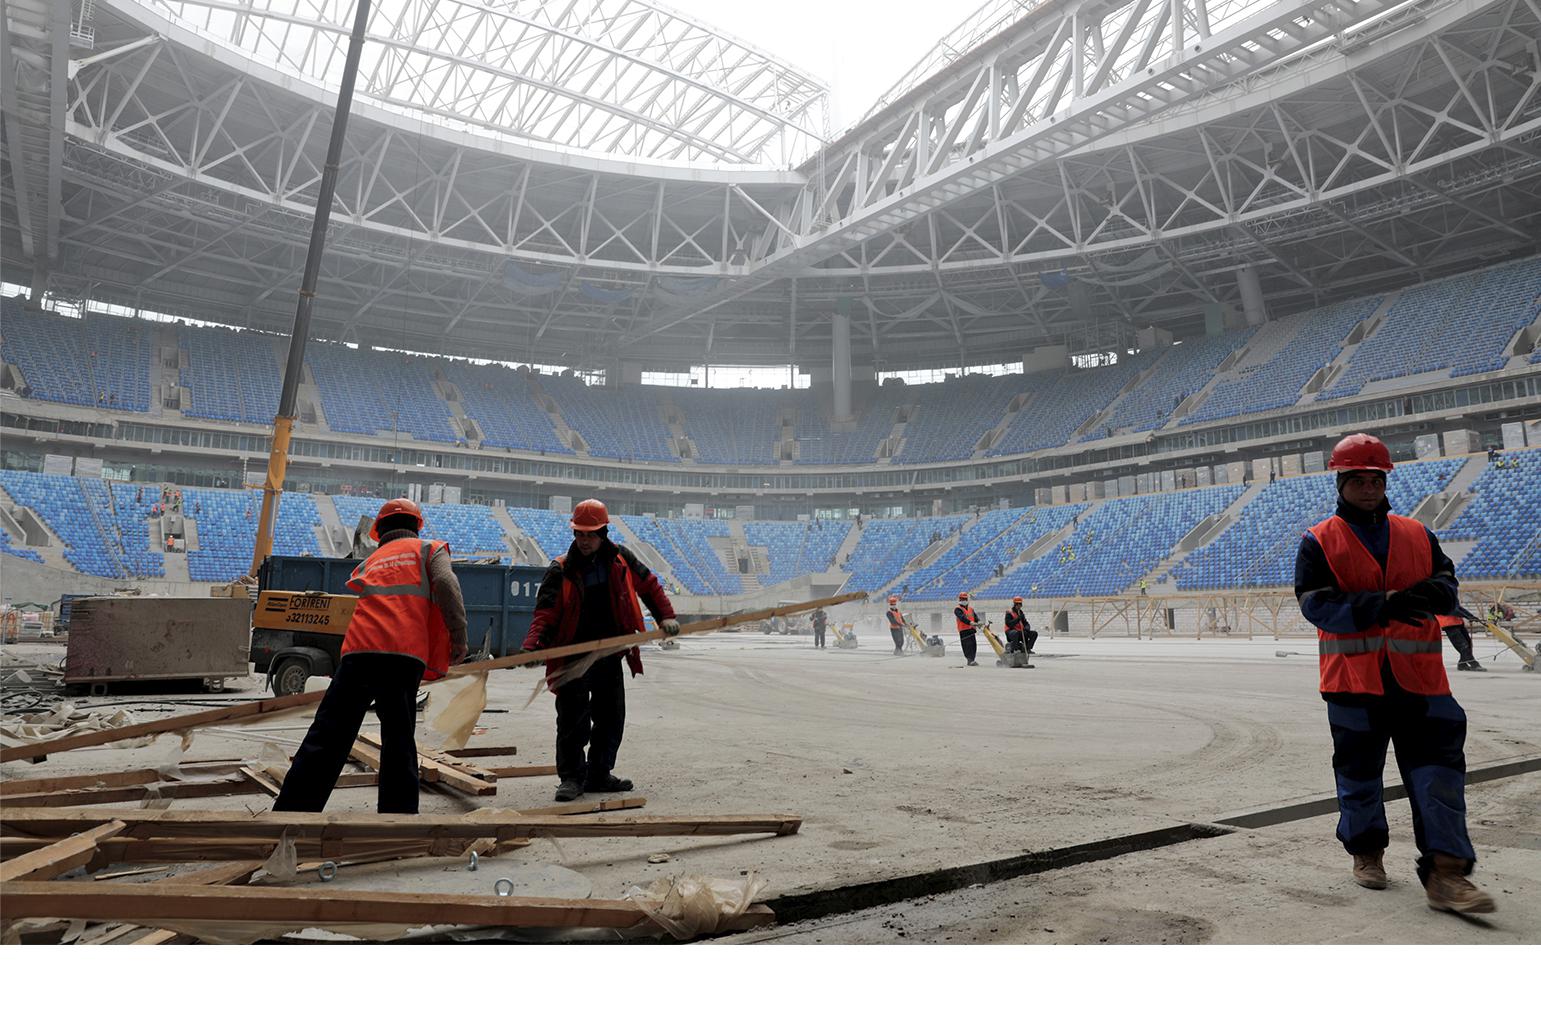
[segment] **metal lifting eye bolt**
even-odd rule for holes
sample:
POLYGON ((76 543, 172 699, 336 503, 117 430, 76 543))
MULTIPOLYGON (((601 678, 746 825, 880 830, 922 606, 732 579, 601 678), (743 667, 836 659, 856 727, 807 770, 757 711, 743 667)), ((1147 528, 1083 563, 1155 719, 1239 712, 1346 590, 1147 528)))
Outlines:
POLYGON ((332 861, 325 861, 317 870, 318 878, 323 882, 329 882, 337 876, 338 868, 336 863, 332 861))
POLYGON ((468 855, 468 862, 467 871, 478 871, 479 861, 478 852, 472 851, 468 855))
POLYGON ((508 897, 512 895, 514 890, 514 884, 510 879, 502 878, 495 882, 494 890, 496 895, 503 897, 508 897))

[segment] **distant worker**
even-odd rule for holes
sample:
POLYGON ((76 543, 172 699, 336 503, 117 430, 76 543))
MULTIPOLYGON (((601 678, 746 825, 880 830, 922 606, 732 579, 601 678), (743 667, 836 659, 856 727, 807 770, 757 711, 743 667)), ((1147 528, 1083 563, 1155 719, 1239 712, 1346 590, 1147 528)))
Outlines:
POLYGON ((904 647, 905 629, 905 619, 899 608, 899 596, 891 596, 888 598, 887 621, 894 646, 894 655, 901 655, 904 647))
POLYGON ((274 803, 274 811, 315 812, 323 811, 372 702, 381 727, 381 748, 377 804, 378 813, 411 814, 419 811, 419 785, 415 744, 416 696, 420 681, 442 678, 448 667, 463 660, 467 651, 464 603, 447 542, 420 538, 424 520, 418 504, 402 497, 381 506, 369 535, 380 544, 351 574, 346 586, 359 596, 341 647, 342 657, 274 803))
POLYGON ((1478 620, 1477 616, 1461 606, 1457 606, 1455 615, 1438 615, 1435 620, 1459 655, 1457 669, 1461 671, 1486 672, 1486 668, 1479 663, 1474 654, 1472 637, 1466 622, 1478 620))
POLYGON ((1032 630, 1023 610, 1023 597, 1017 596, 1013 598, 1012 608, 1006 613, 1004 621, 1009 651, 1022 651, 1032 655, 1039 634, 1032 630))
POLYGON ((959 634, 960 644, 968 666, 978 666, 975 659, 977 648, 977 627, 979 620, 977 613, 971 609, 968 592, 961 592, 958 597, 958 603, 954 611, 957 629, 959 634))
POLYGON ((814 635, 814 644, 816 648, 825 648, 826 630, 828 622, 828 614, 822 607, 814 611, 811 618, 814 635))
POLYGON ((1142 576, 1137 582, 1140 594, 1143 596, 1147 595, 1148 581, 1142 576))
MULTIPOLYGON (((539 587, 534 615, 522 648, 532 651, 644 631, 639 598, 667 636, 680 633, 674 610, 658 579, 633 553, 609 540, 607 507, 597 499, 587 499, 576 505, 570 523, 574 540, 567 553, 552 560, 539 587)), ((601 656, 570 680, 564 680, 565 659, 546 660, 546 685, 556 694, 556 761, 560 783, 555 795, 557 801, 572 801, 587 792, 620 792, 632 789, 632 781, 613 775, 625 721, 623 657, 633 676, 643 673, 639 648, 601 656)))
POLYGON ((1315 525, 1302 538, 1297 552, 1295 593, 1304 616, 1319 629, 1320 690, 1327 703, 1340 816, 1336 835, 1353 858, 1353 878, 1362 888, 1383 889, 1388 885, 1382 856, 1389 840, 1382 781, 1388 743, 1395 745, 1398 765, 1411 803, 1418 871, 1430 908, 1459 913, 1494 912, 1495 902, 1468 879, 1476 859, 1466 824, 1464 795, 1466 715, 1449 691, 1436 617, 1456 612, 1458 589, 1452 562, 1444 555, 1435 536, 1420 523, 1391 513, 1385 495, 1387 474, 1393 467, 1387 447, 1375 436, 1354 433, 1337 443, 1327 467, 1337 472, 1338 501, 1335 515, 1315 525))

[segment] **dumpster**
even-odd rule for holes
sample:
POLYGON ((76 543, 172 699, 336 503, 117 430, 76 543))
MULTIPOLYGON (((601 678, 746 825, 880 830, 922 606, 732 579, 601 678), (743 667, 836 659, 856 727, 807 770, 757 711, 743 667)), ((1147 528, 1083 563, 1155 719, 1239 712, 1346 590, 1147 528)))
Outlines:
POLYGON ((248 674, 249 604, 223 598, 117 597, 78 597, 73 600, 63 680, 68 690, 104 690, 114 684, 180 681, 214 687, 225 679, 248 674))
MULTIPOLYGON (((276 556, 265 561, 259 573, 259 594, 252 620, 251 657, 255 670, 266 674, 269 685, 279 696, 302 691, 309 676, 330 676, 339 660, 342 641, 356 600, 345 585, 358 559, 276 556)), ((460 583, 467 613, 467 640, 471 651, 499 657, 517 652, 528 629, 544 568, 457 561, 452 566, 460 583)))

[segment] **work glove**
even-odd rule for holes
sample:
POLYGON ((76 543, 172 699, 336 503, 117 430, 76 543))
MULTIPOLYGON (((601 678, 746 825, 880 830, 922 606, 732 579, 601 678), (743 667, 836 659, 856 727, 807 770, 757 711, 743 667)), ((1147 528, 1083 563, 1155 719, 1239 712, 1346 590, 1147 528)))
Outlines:
POLYGON ((659 625, 661 629, 666 635, 671 637, 676 636, 680 633, 680 625, 676 618, 668 618, 661 621, 659 625))
POLYGON ((1400 591, 1398 595, 1407 597, 1405 601, 1413 608, 1421 612, 1432 614, 1442 612, 1449 601, 1448 592, 1431 579, 1426 579, 1400 591))
POLYGON ((1417 627, 1429 619, 1429 614, 1419 607, 1419 598, 1406 590, 1388 594, 1382 608, 1383 622, 1396 621, 1417 627))

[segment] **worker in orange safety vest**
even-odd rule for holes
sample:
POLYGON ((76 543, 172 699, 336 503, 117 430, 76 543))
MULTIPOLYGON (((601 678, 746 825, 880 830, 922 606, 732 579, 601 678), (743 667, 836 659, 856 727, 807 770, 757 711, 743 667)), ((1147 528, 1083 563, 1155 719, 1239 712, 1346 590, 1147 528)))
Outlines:
POLYGON ((901 655, 904 647, 905 629, 905 619, 899 608, 899 596, 890 596, 888 600, 887 621, 895 649, 895 655, 901 655))
POLYGON ((975 658, 977 650, 977 629, 979 618, 976 612, 972 610, 968 592, 961 592, 958 596, 958 604, 954 610, 956 625, 959 634, 960 644, 968 666, 978 666, 975 658))

